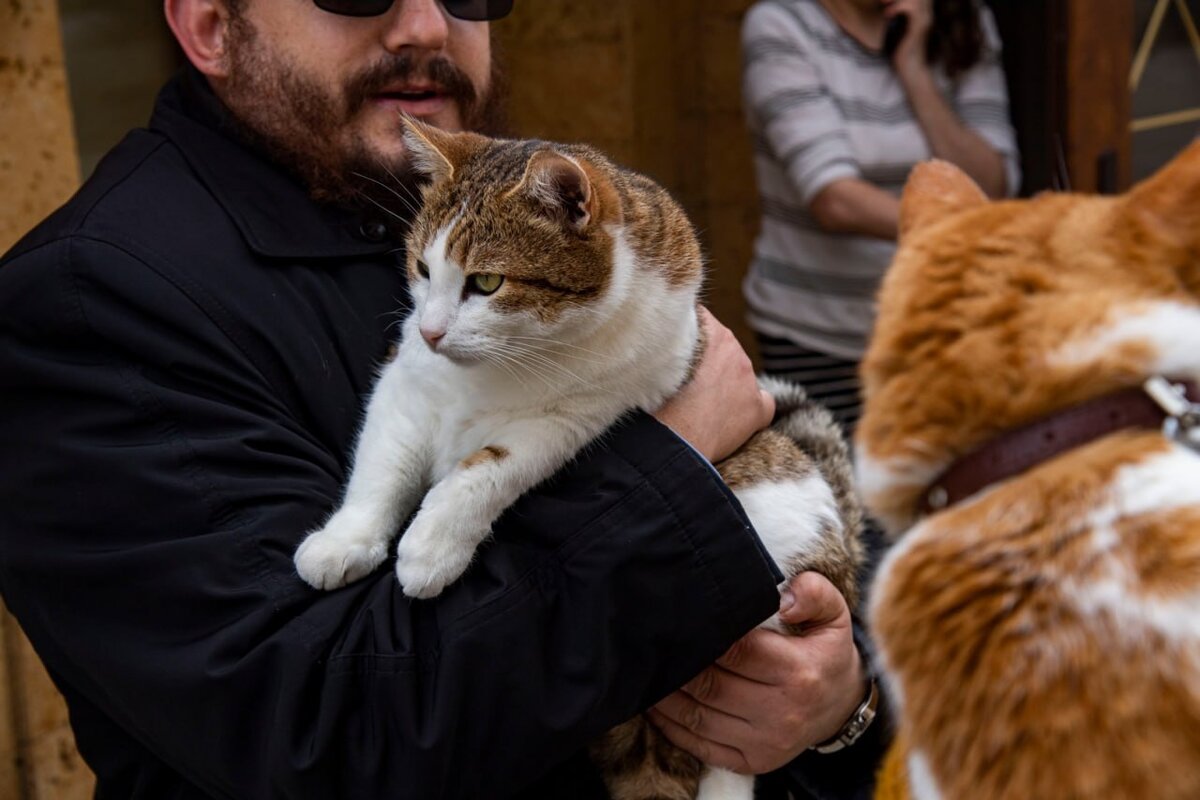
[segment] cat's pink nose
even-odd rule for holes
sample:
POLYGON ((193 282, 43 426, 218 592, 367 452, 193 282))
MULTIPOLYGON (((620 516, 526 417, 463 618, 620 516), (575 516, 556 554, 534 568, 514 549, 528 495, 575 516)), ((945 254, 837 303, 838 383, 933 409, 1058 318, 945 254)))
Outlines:
POLYGON ((436 350, 439 342, 443 339, 445 333, 445 329, 434 329, 423 327, 420 328, 421 335, 431 349, 436 350))

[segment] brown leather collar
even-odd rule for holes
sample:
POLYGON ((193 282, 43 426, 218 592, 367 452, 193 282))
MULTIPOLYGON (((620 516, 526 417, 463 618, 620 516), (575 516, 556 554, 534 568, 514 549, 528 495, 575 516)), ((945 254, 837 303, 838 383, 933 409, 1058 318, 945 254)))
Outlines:
MULTIPOLYGON (((1160 429, 1169 415, 1143 386, 1123 390, 1079 404, 998 436, 958 459, 933 482, 921 498, 921 511, 926 514, 941 510, 970 496, 985 487, 1015 475, 1064 452, 1119 430, 1131 428, 1160 429)), ((1200 390, 1194 382, 1172 381, 1184 389, 1184 396, 1192 403, 1200 402, 1200 390)))

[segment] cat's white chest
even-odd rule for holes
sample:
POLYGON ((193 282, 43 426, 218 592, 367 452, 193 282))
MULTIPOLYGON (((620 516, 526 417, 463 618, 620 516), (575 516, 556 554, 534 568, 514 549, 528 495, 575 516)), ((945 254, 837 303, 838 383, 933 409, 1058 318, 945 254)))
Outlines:
POLYGON ((429 483, 436 484, 466 458, 492 443, 498 431, 530 415, 530 409, 514 403, 509 388, 496 382, 494 375, 482 381, 472 368, 459 365, 430 351, 419 338, 415 341, 406 338, 395 361, 388 365, 387 370, 396 372, 398 380, 380 381, 380 388, 389 385, 400 387, 400 395, 388 400, 402 406, 423 432, 426 440, 429 483))

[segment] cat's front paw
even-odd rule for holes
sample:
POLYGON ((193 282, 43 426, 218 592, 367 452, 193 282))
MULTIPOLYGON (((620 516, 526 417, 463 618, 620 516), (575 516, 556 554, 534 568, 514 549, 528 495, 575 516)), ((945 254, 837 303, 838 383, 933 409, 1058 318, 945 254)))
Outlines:
POLYGON ((426 522, 427 514, 419 514, 401 537, 397 550, 396 574, 406 596, 417 598, 430 598, 436 596, 464 573, 474 554, 475 546, 456 535, 447 535, 447 530, 426 522))
POLYGON ((338 513, 324 527, 310 534, 298 548, 294 558, 296 569, 303 580, 316 589, 329 590, 336 589, 367 575, 382 563, 387 553, 388 539, 371 534, 363 524, 338 513))

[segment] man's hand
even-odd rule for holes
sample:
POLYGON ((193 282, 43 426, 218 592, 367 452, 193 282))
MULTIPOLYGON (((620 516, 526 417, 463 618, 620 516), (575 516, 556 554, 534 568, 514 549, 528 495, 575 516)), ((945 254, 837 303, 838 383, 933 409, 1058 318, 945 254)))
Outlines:
POLYGON ((774 414, 774 399, 758 387, 750 360, 730 330, 717 321, 704 307, 698 309, 706 346, 691 380, 653 415, 711 461, 716 462, 731 454, 756 432, 770 424, 774 414))
POLYGON ((820 574, 808 572, 795 577, 782 595, 780 617, 787 623, 804 626, 800 636, 787 636, 758 628, 738 642, 712 666, 650 710, 650 717, 671 741, 706 763, 749 775, 769 772, 786 764, 809 747, 832 738, 859 705, 865 693, 865 676, 853 638, 849 610, 840 592, 820 574))

